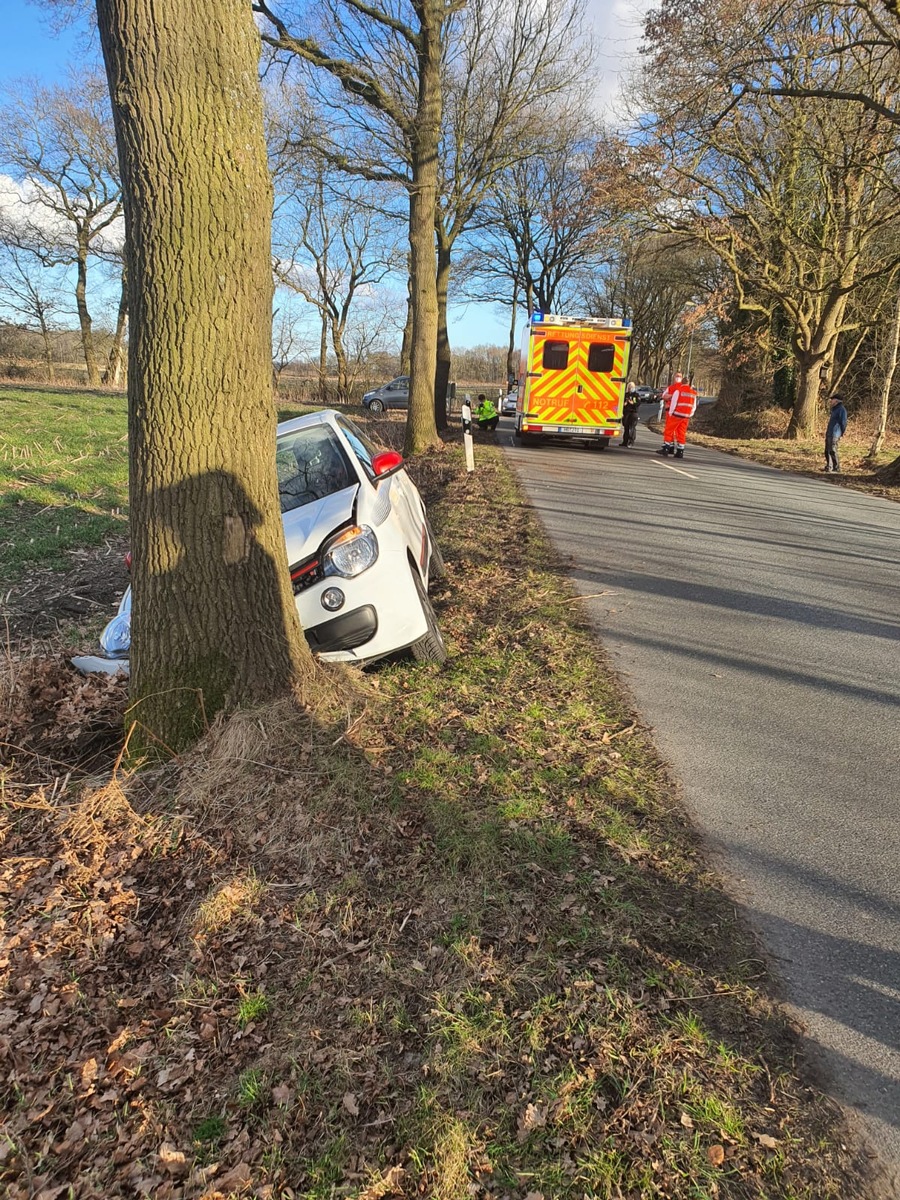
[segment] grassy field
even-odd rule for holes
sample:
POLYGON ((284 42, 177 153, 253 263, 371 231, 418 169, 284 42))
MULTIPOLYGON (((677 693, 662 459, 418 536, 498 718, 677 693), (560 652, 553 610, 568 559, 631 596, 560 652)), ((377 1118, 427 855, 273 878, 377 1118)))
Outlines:
POLYGON ((79 392, 56 392, 0 387, 0 586, 13 583, 34 566, 64 568, 69 550, 102 545, 105 538, 123 534, 127 523, 127 454, 125 397, 79 392))
POLYGON ((857 1173, 855 1150, 836 1110, 808 1080, 796 1034, 776 1001, 761 953, 706 859, 665 769, 586 628, 577 599, 499 453, 479 446, 477 475, 465 477, 455 448, 414 464, 448 561, 449 579, 434 601, 452 655, 444 669, 398 661, 366 674, 323 670, 315 714, 288 702, 219 723, 195 752, 162 769, 79 788, 60 781, 72 762, 73 728, 89 737, 102 713, 117 742, 125 691, 113 681, 70 682, 59 664, 8 664, 0 693, 5 864, 0 885, 9 898, 5 1020, 15 1031, 17 1055, 0 1093, 8 1116, 0 1179, 11 1200, 78 1182, 78 1199, 146 1194, 165 1200, 253 1196, 265 1200, 322 1200, 425 1196, 441 1200, 849 1200, 877 1194, 857 1173))

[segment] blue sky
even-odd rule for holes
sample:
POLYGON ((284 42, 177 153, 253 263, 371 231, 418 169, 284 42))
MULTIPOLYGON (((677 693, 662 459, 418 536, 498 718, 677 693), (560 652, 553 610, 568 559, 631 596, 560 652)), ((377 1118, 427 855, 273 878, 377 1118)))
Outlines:
MULTIPOLYGON (((68 70, 90 58, 98 61, 99 53, 95 37, 91 46, 83 29, 54 32, 46 14, 39 6, 22 0, 0 0, 0 87, 20 77, 36 77, 48 82, 64 81, 68 70)), ((647 5, 647 0, 588 0, 588 11, 601 45, 597 83, 597 106, 614 111, 619 87, 619 69, 635 45, 641 12, 647 5)), ((508 334, 508 318, 504 312, 487 304, 454 305, 451 309, 451 343, 458 347, 492 344, 506 345, 508 334)))

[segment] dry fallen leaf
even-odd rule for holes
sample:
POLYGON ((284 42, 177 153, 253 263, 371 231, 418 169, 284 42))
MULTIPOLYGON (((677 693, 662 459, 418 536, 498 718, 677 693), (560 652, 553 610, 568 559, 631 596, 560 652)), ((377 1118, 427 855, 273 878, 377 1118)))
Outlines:
POLYGON ((188 1173, 189 1167, 185 1154, 170 1143, 164 1142, 159 1146, 158 1154, 161 1164, 168 1173, 174 1175, 183 1175, 188 1173))
POLYGON ((403 1191, 403 1183, 406 1173, 403 1167, 398 1165, 393 1167, 380 1179, 372 1183, 359 1194, 357 1200, 383 1200, 384 1197, 402 1195, 403 1191))
POLYGON ((519 1120, 518 1129, 518 1136, 520 1141, 525 1141, 531 1132, 546 1125, 547 1117, 546 1109, 538 1105, 529 1103, 519 1120))
POLYGON ((720 1166, 724 1161, 725 1155, 723 1146, 720 1144, 713 1144, 707 1148, 707 1158, 711 1165, 715 1167, 720 1166))
POLYGON ((353 1093, 348 1092, 343 1097, 343 1106, 347 1112, 354 1116, 359 1116, 359 1109, 356 1097, 353 1093))
POLYGON ((273 1102, 277 1105, 287 1105, 290 1101, 292 1094, 291 1089, 283 1084, 272 1087, 271 1094, 273 1102))
POLYGON ((683 1112, 680 1118, 680 1122, 682 1126, 688 1129, 694 1129, 694 1124, 692 1118, 688 1114, 683 1112))
POLYGON ((217 1187, 227 1195, 231 1191, 240 1191, 248 1187, 252 1182, 252 1173, 249 1164, 245 1162, 241 1162, 218 1180, 217 1187))
POLYGON ((771 1149, 776 1149, 779 1143, 775 1138, 767 1134, 760 1134, 758 1133, 753 1135, 758 1142, 765 1147, 771 1149))

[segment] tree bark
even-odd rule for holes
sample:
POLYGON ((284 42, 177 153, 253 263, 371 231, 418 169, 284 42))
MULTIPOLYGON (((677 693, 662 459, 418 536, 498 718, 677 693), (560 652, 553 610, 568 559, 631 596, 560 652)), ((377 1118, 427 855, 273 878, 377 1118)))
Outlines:
POLYGON ((344 327, 340 321, 332 321, 331 331, 332 335, 332 344, 336 361, 338 398, 341 403, 347 403, 349 399, 349 372, 346 352, 343 343, 344 327))
POLYGON ((517 378, 516 359, 516 334, 518 283, 516 282, 513 288, 507 357, 507 385, 512 380, 517 378))
POLYGON ((79 242, 76 264, 76 281, 75 296, 88 384, 96 388, 100 383, 100 373, 97 365, 92 332, 92 319, 88 308, 86 295, 88 246, 79 242))
POLYGON ((38 317, 43 347, 48 382, 53 382, 55 379, 55 372, 53 360, 53 353, 51 333, 46 319, 41 312, 38 317))
POLYGON ((891 486, 900 486, 900 454, 894 460, 881 470, 878 474, 880 481, 891 486))
POLYGON ((405 440, 405 453, 411 456, 439 442, 435 418, 434 385, 438 335, 438 311, 435 254, 435 218, 438 183, 438 152, 442 112, 441 56, 441 32, 444 15, 444 0, 423 0, 420 11, 418 102, 411 149, 410 226, 410 268, 413 317, 413 332, 410 356, 409 406, 405 440))
POLYGON ((106 367, 102 382, 116 388, 120 386, 124 361, 124 341, 128 318, 127 270, 123 265, 121 284, 120 299, 118 307, 116 328, 106 367))
POLYGON ((438 229, 437 240, 437 257, 436 288, 438 312, 438 318, 434 402, 435 423, 438 431, 446 431, 448 427, 446 398, 448 393, 452 364, 452 358, 448 325, 448 295, 451 264, 451 247, 438 229))
MULTIPOLYGON (((411 270, 408 269, 407 280, 407 304, 406 317, 403 329, 400 358, 400 374, 409 376, 410 370, 410 363, 412 336, 413 307, 411 270)), ((407 256, 407 263, 409 268, 409 256, 407 256)))
POLYGON ((805 345, 799 344, 801 333, 795 334, 793 348, 798 367, 797 391, 794 405, 786 434, 787 438, 809 438, 815 436, 819 394, 823 375, 827 374, 830 367, 846 301, 845 297, 839 297, 831 303, 819 321, 816 329, 806 335, 805 345))
POLYGON ((884 442, 888 419, 890 395, 898 360, 898 349, 900 349, 900 289, 896 298, 884 377, 881 388, 879 422, 877 430, 871 446, 867 454, 867 462, 874 464, 884 442))
POLYGON ((275 413, 271 382, 271 199, 258 75, 259 39, 250 8, 240 0, 97 0, 98 23, 113 103, 124 190, 132 335, 129 344, 129 426, 133 551, 132 708, 137 743, 178 751, 194 740, 217 711, 286 694, 313 675, 313 657, 303 642, 289 582, 275 476, 275 413))
POLYGON ((323 304, 321 311, 321 322, 318 373, 318 395, 320 404, 327 405, 328 401, 327 382, 327 371, 328 337, 329 325, 327 312, 323 304))

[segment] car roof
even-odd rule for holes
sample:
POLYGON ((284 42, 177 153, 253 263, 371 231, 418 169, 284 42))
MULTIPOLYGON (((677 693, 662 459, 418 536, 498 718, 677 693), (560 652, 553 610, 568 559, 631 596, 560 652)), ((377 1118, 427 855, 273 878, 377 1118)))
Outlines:
POLYGON ((334 425, 338 414, 336 410, 328 409, 322 409, 280 422, 277 426, 277 436, 324 424, 334 425))

